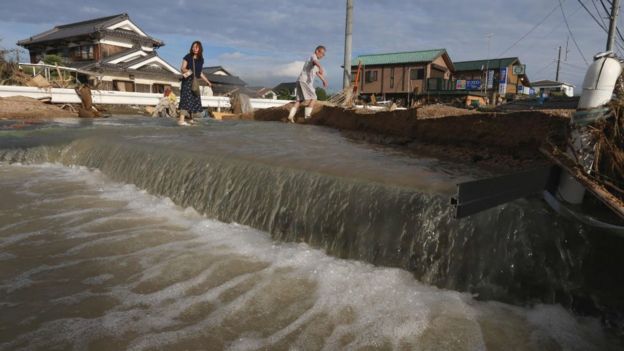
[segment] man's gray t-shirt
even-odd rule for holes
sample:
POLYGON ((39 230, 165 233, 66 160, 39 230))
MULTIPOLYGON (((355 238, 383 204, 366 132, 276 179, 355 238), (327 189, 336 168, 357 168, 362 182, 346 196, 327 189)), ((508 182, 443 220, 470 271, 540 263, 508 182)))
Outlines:
POLYGON ((312 85, 315 75, 318 71, 318 67, 314 63, 315 61, 319 62, 317 57, 314 53, 304 64, 302 71, 298 79, 298 81, 306 83, 312 85))

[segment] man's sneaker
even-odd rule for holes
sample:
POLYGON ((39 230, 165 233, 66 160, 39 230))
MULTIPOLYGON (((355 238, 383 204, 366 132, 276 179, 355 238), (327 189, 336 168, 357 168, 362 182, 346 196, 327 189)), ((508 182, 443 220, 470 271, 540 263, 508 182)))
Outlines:
POLYGON ((184 121, 178 121, 177 125, 178 124, 180 126, 190 126, 190 124, 184 121))

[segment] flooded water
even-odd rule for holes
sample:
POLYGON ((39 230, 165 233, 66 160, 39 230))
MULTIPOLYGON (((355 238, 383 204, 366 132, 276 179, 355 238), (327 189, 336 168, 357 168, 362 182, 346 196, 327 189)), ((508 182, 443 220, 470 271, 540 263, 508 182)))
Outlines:
POLYGON ((0 315, 0 350, 536 350, 619 350, 623 345, 606 317, 619 313, 620 285, 615 274, 622 262, 617 253, 622 241, 560 219, 537 199, 519 201, 464 221, 453 221, 447 202, 455 182, 484 174, 480 171, 347 140, 331 130, 273 123, 209 123, 192 129, 176 128, 163 121, 111 119, 87 125, 61 120, 53 124, 17 131, 0 131, 0 315), (591 297, 604 309, 588 302, 591 297))

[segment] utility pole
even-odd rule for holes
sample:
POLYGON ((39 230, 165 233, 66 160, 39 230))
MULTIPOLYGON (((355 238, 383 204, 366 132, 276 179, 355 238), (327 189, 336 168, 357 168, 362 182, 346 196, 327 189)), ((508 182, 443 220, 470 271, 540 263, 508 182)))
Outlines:
POLYGON ((353 0, 346 0, 346 17, 345 36, 344 59, 343 90, 350 86, 351 82, 351 66, 352 44, 352 35, 353 17, 352 19, 353 11, 353 0))
POLYGON ((486 33, 487 41, 487 53, 485 70, 484 89, 485 96, 486 100, 488 97, 487 95, 488 93, 487 88, 488 90, 489 76, 489 64, 490 48, 490 44, 491 38, 493 35, 493 33, 488 33, 487 35, 486 33))
POLYGON ((556 77, 555 81, 558 82, 559 80, 560 63, 561 61, 561 46, 559 46, 558 53, 557 65, 556 72, 556 77))
POLYGON ((608 39, 606 49, 608 51, 612 51, 614 46, 615 40, 615 35, 617 27, 617 20, 619 9, 619 0, 612 0, 612 5, 610 17, 610 22, 608 35, 608 39))

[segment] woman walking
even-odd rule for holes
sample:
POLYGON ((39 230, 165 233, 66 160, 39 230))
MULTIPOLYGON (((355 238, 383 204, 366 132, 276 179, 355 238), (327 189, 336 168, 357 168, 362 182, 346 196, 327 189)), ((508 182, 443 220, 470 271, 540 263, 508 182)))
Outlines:
POLYGON ((185 116, 189 116, 191 123, 193 123, 193 115, 203 111, 200 94, 192 92, 193 79, 203 79, 209 87, 211 83, 202 72, 204 60, 203 59, 203 48, 200 41, 194 41, 190 48, 190 52, 184 57, 182 62, 181 71, 184 77, 181 84, 181 88, 179 108, 179 118, 178 125, 185 126, 190 125, 184 120, 185 116))

